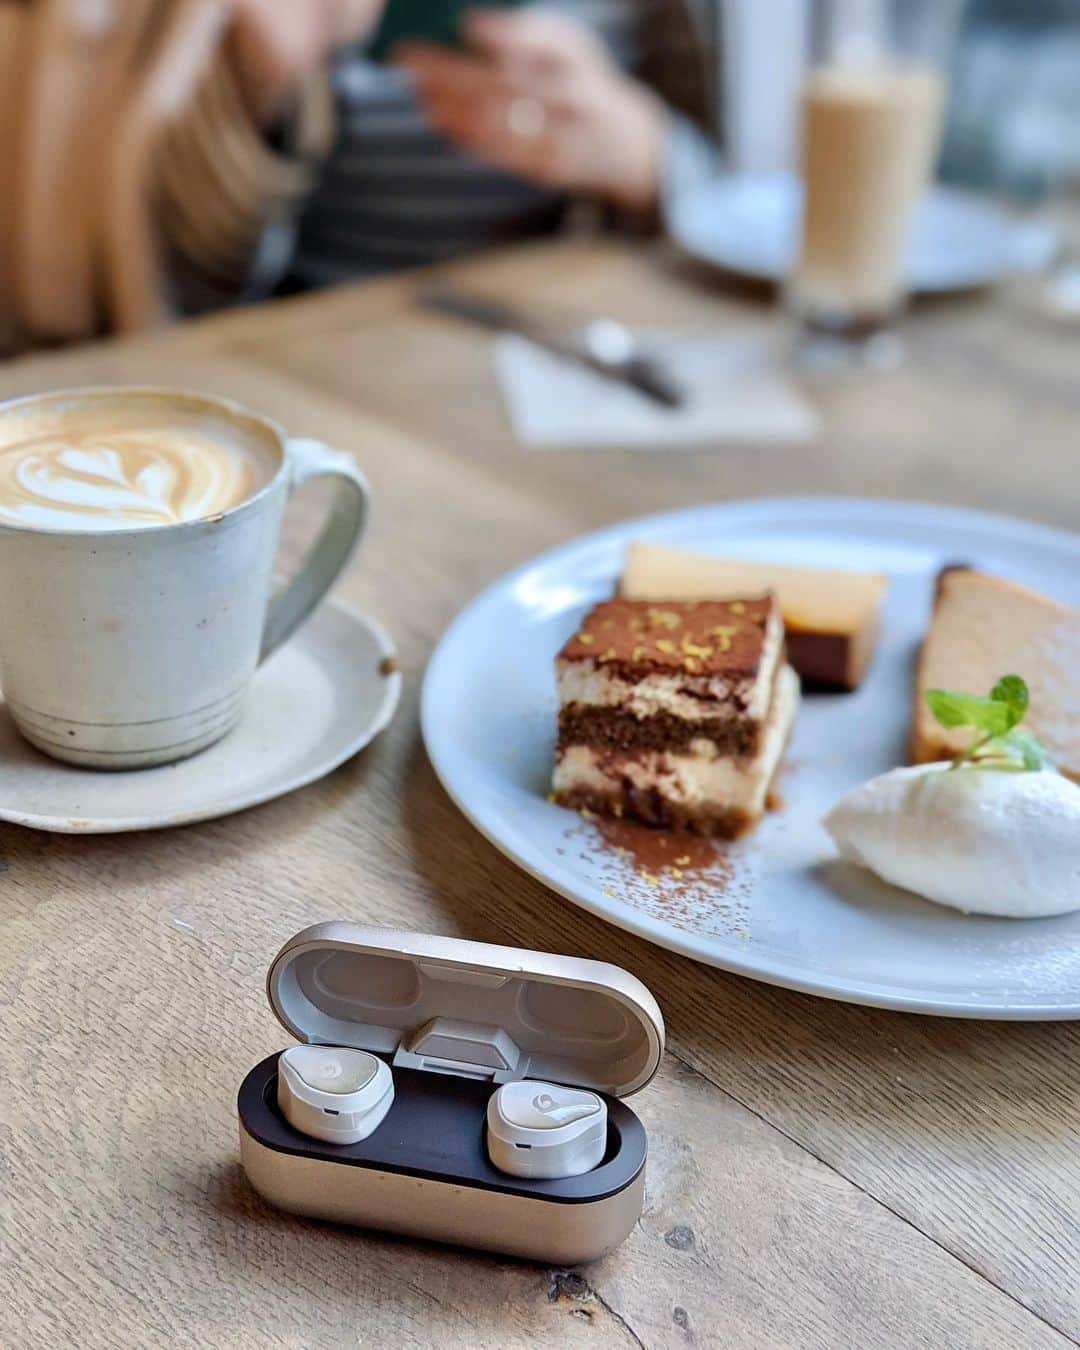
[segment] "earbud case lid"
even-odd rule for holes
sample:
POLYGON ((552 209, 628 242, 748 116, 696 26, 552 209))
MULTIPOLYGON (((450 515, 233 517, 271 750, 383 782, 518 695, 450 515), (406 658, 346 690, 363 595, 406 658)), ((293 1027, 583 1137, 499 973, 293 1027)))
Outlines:
POLYGON ((618 966, 598 961, 347 922, 327 922, 308 927, 289 940, 273 960, 267 978, 267 997, 284 1029, 302 1042, 356 1047, 390 1056, 394 1064, 503 1082, 530 1077, 594 1089, 616 1096, 626 1096, 647 1085, 658 1069, 664 1046, 664 1024, 658 1004, 642 982, 618 966))

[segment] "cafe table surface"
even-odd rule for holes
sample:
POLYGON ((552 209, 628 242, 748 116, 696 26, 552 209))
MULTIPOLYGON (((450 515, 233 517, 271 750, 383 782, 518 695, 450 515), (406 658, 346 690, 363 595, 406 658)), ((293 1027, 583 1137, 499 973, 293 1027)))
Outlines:
MULTIPOLYGON (((316 785, 230 818, 157 833, 71 838, 0 826, 0 1345, 28 1346, 596 1346, 1055 1347, 1080 1338, 1080 1025, 955 1021, 849 1006, 750 982, 653 947, 579 910, 518 870, 465 821, 437 782, 418 735, 418 691, 425 662, 442 630, 476 590, 537 551, 628 515, 751 495, 845 493, 966 504, 1076 528, 1080 411, 1077 340, 1000 296, 974 295, 918 307, 905 322, 909 359, 896 373, 836 380, 810 390, 823 424, 813 444, 648 452, 526 452, 514 443, 493 375, 489 336, 417 307, 417 276, 404 276, 192 322, 159 335, 24 359, 0 369, 0 393, 9 396, 64 385, 138 381, 223 392, 355 455, 373 484, 371 535, 336 592, 391 630, 406 679, 393 726, 359 756, 316 785), (651 1138, 644 1214, 620 1249, 580 1269, 549 1267, 301 1220, 270 1208, 248 1187, 238 1162, 234 1096, 244 1073, 287 1039, 265 1003, 264 971, 281 943, 304 925, 333 917, 601 958, 629 968, 653 989, 668 1023, 667 1049, 657 1079, 633 1102, 651 1138)), ((754 326, 779 335, 781 321, 759 294, 734 294, 657 247, 581 241, 530 245, 443 268, 463 285, 570 320, 599 314, 683 330, 754 326)), ((296 557, 321 507, 317 484, 290 506, 283 554, 296 557)))

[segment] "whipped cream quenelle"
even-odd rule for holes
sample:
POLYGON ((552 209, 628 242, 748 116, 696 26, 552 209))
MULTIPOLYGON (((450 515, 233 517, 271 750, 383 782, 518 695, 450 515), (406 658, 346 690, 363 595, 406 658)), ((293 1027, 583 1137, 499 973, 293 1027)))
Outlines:
POLYGON ((108 417, 99 412, 26 423, 0 450, 0 522, 47 530, 125 530, 175 524, 216 515, 242 502, 270 480, 274 467, 264 447, 237 427, 205 415, 156 420, 152 412, 137 413, 112 410, 108 417))
POLYGON ((895 769, 856 788, 836 804, 823 821, 843 857, 867 867, 888 882, 911 890, 934 902, 967 912, 1021 918, 1061 915, 1080 909, 1080 787, 1052 770, 1028 772, 966 767, 953 770, 947 762, 895 769))

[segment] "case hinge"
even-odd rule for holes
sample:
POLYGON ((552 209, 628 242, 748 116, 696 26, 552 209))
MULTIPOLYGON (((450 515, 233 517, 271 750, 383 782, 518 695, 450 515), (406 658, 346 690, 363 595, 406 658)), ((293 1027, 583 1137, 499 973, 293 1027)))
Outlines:
POLYGON ((479 1024, 445 1017, 436 1017, 424 1024, 407 1043, 399 1046, 393 1057, 393 1065, 494 1081, 499 1083, 524 1076, 528 1059, 505 1030, 494 1025, 479 1024))

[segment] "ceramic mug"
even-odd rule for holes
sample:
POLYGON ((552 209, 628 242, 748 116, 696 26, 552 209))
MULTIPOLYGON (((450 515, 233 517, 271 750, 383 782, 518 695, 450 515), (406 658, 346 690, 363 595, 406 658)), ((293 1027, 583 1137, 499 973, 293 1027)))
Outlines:
POLYGON ((0 684, 9 712, 25 738, 53 758, 84 767, 126 769, 164 764, 188 757, 223 737, 240 719, 253 673, 317 606, 353 554, 364 527, 369 501, 368 485, 350 457, 314 441, 288 438, 278 425, 225 399, 165 389, 134 387, 73 390, 17 399, 0 405, 0 453, 31 417, 130 414, 133 407, 161 416, 204 416, 256 440, 266 455, 264 481, 250 494, 214 516, 140 528, 48 528, 0 520, 0 684), (340 480, 326 522, 297 574, 271 598, 273 562, 286 501, 296 487, 319 476, 340 480))

